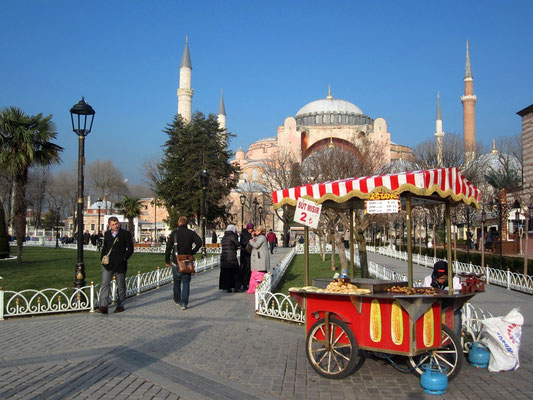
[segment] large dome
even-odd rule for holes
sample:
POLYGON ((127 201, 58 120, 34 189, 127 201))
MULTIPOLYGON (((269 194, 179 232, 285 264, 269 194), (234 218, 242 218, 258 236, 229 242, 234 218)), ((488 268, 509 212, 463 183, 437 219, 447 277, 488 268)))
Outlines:
POLYGON ((364 114, 361 109, 352 103, 341 99, 332 98, 330 91, 325 99, 321 99, 308 103, 297 112, 295 116, 296 122, 298 126, 325 125, 334 126, 345 125, 354 126, 369 125, 373 124, 373 120, 364 114))
POLYGON ((307 104, 298 111, 296 115, 297 116, 303 115, 311 113, 346 113, 360 115, 364 115, 361 109, 355 105, 347 101, 339 99, 333 98, 328 98, 316 100, 307 104))

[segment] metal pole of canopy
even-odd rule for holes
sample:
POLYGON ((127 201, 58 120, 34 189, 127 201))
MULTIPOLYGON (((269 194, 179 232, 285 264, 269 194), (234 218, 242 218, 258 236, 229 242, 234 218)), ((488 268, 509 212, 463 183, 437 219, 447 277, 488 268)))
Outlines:
POLYGON ((449 294, 452 295, 453 293, 453 269, 452 258, 451 243, 452 239, 451 234, 451 209, 449 201, 445 203, 446 232, 447 255, 448 269, 448 280, 449 294))
POLYGON ((354 211, 351 207, 349 212, 350 218, 350 239, 349 243, 350 247, 350 270, 351 268, 350 275, 351 279, 355 279, 354 256, 354 211))
POLYGON ((406 199, 406 209, 407 231, 407 236, 408 258, 408 287, 410 290, 413 286, 413 276, 412 253, 412 247, 411 214, 411 195, 408 195, 406 199))
POLYGON ((305 252, 305 286, 310 286, 309 265, 309 229, 306 225, 304 228, 305 244, 304 242, 305 252))

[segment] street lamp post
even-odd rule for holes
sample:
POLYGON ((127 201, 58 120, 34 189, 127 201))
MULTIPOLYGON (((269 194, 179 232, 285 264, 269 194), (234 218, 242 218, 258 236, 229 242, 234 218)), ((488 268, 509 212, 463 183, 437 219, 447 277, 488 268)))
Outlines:
POLYGON ((258 208, 259 216, 259 225, 263 224, 262 223, 264 209, 262 205, 261 204, 258 208))
POLYGON ((498 203, 497 204, 498 207, 499 221, 499 265, 501 270, 503 270, 503 237, 502 233, 503 225, 503 209, 501 201, 501 199, 498 199, 498 203))
POLYGON ((256 217, 257 213, 257 208, 259 204, 259 203, 257 199, 258 198, 254 198, 253 202, 252 203, 254 207, 253 216, 253 222, 255 226, 257 223, 256 217))
POLYGON ((529 222, 533 217, 533 207, 529 205, 526 209, 525 216, 526 217, 525 221, 524 230, 525 234, 524 255, 524 276, 528 276, 528 246, 529 238, 528 240, 529 232, 529 222))
POLYGON ((203 241, 202 250, 202 258, 206 258, 206 239, 205 235, 206 227, 206 196, 207 188, 209 181, 209 172, 205 169, 201 172, 200 177, 202 189, 202 243, 203 241))
POLYGON ((97 248, 100 249, 100 234, 101 230, 100 219, 102 204, 102 199, 98 199, 97 201, 98 207, 98 223, 96 231, 97 239, 97 248))
POLYGON ((471 260, 470 257, 470 248, 471 244, 470 227, 470 209, 468 205, 466 210, 467 226, 466 238, 467 252, 467 258, 469 265, 471 260))
POLYGON ((60 207, 57 207, 56 210, 56 243, 55 248, 58 249, 59 247, 59 222, 60 207))
POLYGON ((519 254, 522 254, 522 242, 520 230, 520 212, 517 210, 515 213, 515 235, 518 236, 519 240, 519 254))
POLYGON ((241 194, 239 198, 240 199, 241 209, 241 217, 242 229, 246 228, 245 227, 244 220, 244 206, 247 198, 246 197, 244 194, 241 194))
POLYGON ((78 230, 77 237, 77 263, 75 269, 75 276, 74 287, 79 288, 85 286, 85 272, 83 256, 83 216, 84 194, 84 180, 83 169, 85 161, 84 152, 84 146, 85 138, 91 131, 95 112, 91 106, 83 98, 70 109, 71 119, 73 132, 77 134, 79 140, 78 155, 78 185, 77 208, 77 226, 78 230))
POLYGON ((483 206, 481 214, 481 268, 484 269, 485 267, 484 255, 485 251, 485 247, 484 242, 485 244, 484 231, 484 226, 486 222, 486 213, 483 206))

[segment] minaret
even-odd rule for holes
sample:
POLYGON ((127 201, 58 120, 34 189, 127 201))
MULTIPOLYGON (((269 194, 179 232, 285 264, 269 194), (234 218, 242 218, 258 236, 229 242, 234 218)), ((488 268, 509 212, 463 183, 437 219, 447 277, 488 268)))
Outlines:
POLYGON ((226 114, 225 109, 223 96, 223 92, 221 90, 221 95, 220 100, 217 117, 219 128, 226 130, 226 114))
POLYGON ((188 37, 186 37, 186 42, 180 66, 179 76, 179 87, 177 91, 178 103, 178 114, 182 116, 185 121, 189 123, 192 117, 192 103, 193 91, 191 88, 191 77, 192 67, 189 53, 188 42, 188 37))
POLYGON ((434 134, 436 139, 437 151, 437 159, 438 167, 443 167, 443 139, 445 135, 443 128, 443 124, 441 111, 440 100, 440 92, 438 92, 437 101, 436 129, 434 134))
POLYGON ((461 98, 463 105, 463 127, 465 150, 465 161, 468 162, 473 160, 475 156, 475 106, 477 99, 474 93, 472 72, 469 51, 469 45, 467 40, 466 45, 466 59, 464 83, 464 94, 461 98))

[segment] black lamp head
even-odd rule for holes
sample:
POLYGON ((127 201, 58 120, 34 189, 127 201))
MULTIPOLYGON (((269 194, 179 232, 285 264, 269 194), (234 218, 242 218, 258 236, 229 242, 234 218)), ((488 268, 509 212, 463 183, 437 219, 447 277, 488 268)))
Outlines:
POLYGON ((70 109, 72 126, 74 132, 80 136, 84 136, 88 135, 91 131, 95 112, 93 108, 87 103, 82 96, 82 99, 70 109))

